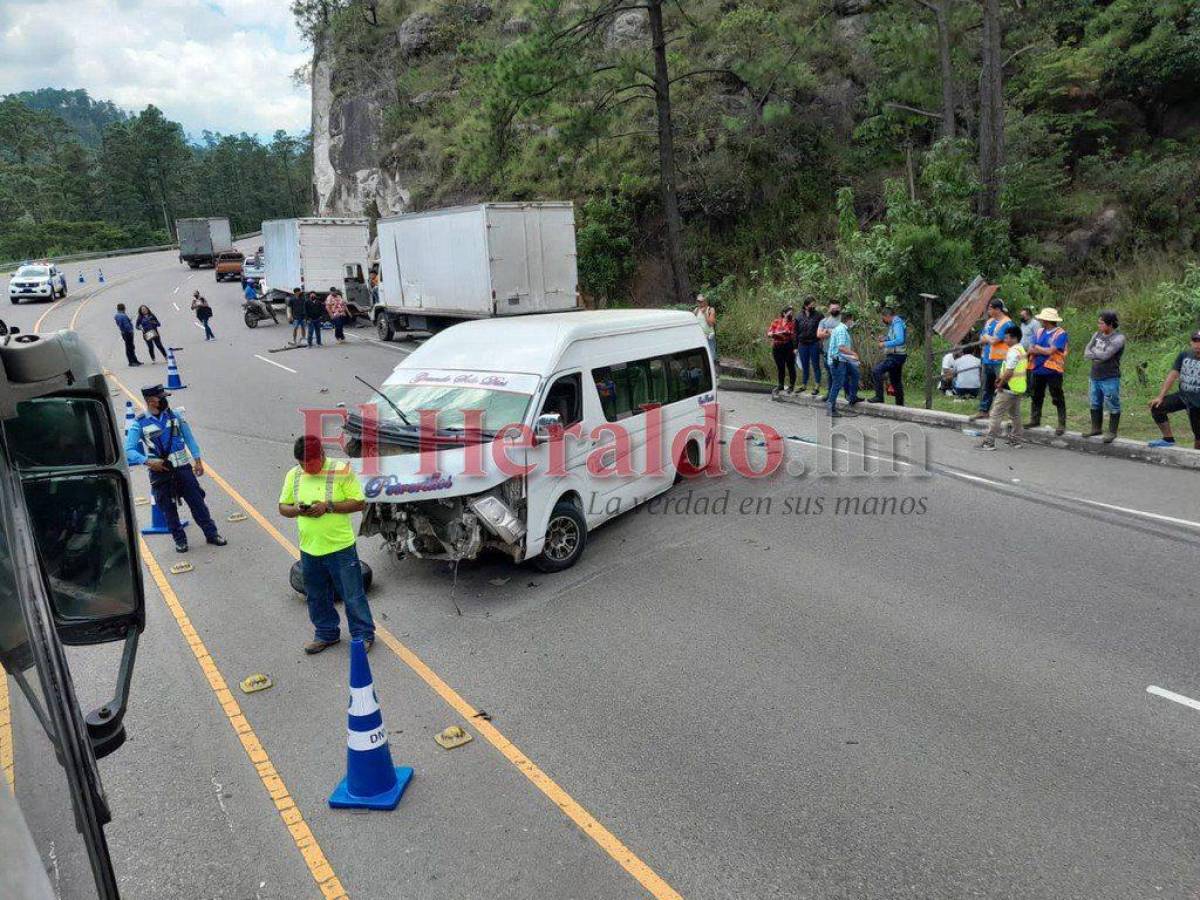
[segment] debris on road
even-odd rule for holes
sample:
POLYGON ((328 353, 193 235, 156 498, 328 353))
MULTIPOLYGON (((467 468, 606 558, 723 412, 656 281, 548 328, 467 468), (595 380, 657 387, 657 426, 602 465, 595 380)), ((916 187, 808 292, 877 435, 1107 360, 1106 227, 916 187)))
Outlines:
POLYGON ((450 750, 468 743, 473 740, 473 736, 459 726, 455 725, 447 728, 435 736, 435 742, 445 749, 450 750))
POLYGON ((150 501, 145 497, 139 496, 134 498, 134 505, 137 506, 148 505, 150 501))
POLYGON ((509 577, 499 577, 488 580, 490 585, 497 586, 502 586, 508 583, 512 579, 509 577))
POLYGON ((192 564, 188 562, 180 562, 170 566, 169 572, 173 575, 177 575, 187 573, 193 571, 194 568, 192 564))
POLYGON ((268 676, 261 673, 255 673, 242 680, 239 684, 240 689, 247 694, 265 690, 273 686, 273 680, 268 676))
POLYGON ((492 717, 487 711, 481 709, 474 713, 472 718, 484 719, 482 720, 491 722, 492 717))
POLYGON ((232 523, 241 522, 247 520, 248 516, 242 512, 236 512, 227 516, 227 521, 232 523))

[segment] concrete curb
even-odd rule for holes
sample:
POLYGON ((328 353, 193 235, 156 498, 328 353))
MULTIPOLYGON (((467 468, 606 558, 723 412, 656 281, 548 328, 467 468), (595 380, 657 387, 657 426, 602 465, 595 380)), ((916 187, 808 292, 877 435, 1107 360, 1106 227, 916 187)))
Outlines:
MULTIPOLYGON (((1131 460, 1186 469, 1200 470, 1200 451, 1181 447, 1159 449, 1148 447, 1142 442, 1119 438, 1111 444, 1104 444, 1098 439, 1088 439, 1077 433, 1069 432, 1060 437, 1054 435, 1051 428, 1043 426, 1035 429, 1026 429, 1026 438, 1029 442, 1052 447, 1114 458, 1131 460)), ((856 407, 858 414, 917 424, 924 426, 962 429, 968 426, 969 416, 921 408, 876 404, 868 404, 864 402, 856 407)), ((722 377, 719 381, 719 389, 752 393, 769 393, 774 389, 772 384, 744 379, 722 377)), ((811 407, 824 406, 822 402, 808 396, 777 397, 777 402, 811 407)))

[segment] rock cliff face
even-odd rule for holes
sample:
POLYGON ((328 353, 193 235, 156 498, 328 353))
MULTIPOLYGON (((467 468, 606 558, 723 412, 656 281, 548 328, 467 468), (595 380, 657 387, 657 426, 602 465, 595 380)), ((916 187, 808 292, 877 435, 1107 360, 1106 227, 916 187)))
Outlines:
POLYGON ((406 211, 410 199, 404 172, 384 163, 391 150, 382 141, 382 111, 390 99, 375 92, 355 90, 335 91, 337 75, 336 63, 319 47, 314 58, 312 74, 313 203, 317 216, 386 216, 406 211))

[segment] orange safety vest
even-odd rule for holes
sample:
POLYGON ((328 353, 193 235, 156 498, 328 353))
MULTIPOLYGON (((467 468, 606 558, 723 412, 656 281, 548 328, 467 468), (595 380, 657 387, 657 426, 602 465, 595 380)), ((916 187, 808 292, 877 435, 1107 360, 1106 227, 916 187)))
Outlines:
MULTIPOLYGON (((1051 355, 1037 358, 1043 361, 1040 367, 1061 374, 1065 373, 1065 358, 1069 348, 1058 349, 1053 347, 1051 355)), ((1043 347, 1051 347, 1059 334, 1065 331, 1060 327, 1056 327, 1048 331, 1041 327, 1034 334, 1034 344, 1043 347), (1042 343, 1043 334, 1048 337, 1048 343, 1042 343)))
MULTIPOLYGON (((988 319, 981 333, 1001 339, 1005 329, 1011 320, 1006 314, 1000 317, 988 319)), ((998 341, 988 345, 988 361, 992 363, 1002 363, 1007 355, 1008 344, 998 341)))

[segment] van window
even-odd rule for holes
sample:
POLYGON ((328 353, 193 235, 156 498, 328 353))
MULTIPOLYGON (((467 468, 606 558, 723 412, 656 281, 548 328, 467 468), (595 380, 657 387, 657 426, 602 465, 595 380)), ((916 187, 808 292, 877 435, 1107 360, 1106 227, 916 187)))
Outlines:
POLYGON ((581 375, 577 373, 564 376, 556 380, 547 393, 541 414, 559 414, 563 427, 568 427, 582 420, 582 382, 581 375))
POLYGON ((675 402, 705 393, 712 389, 712 378, 707 353, 702 347, 669 355, 658 356, 620 363, 594 369, 592 374, 605 416, 608 421, 616 421, 643 412, 647 406, 675 402))

